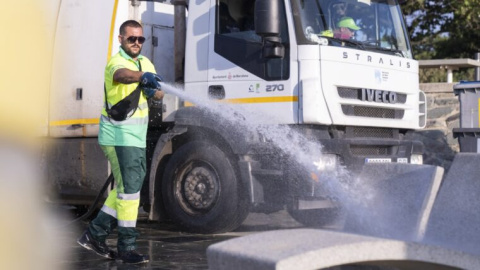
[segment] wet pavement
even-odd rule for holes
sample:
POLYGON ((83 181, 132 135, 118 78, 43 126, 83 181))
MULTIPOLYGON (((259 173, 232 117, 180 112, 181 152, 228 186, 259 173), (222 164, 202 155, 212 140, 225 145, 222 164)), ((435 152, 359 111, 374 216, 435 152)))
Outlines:
MULTIPOLYGON (((76 239, 87 226, 87 222, 80 222, 71 226, 70 230, 62 234, 63 241, 67 246, 69 250, 69 257, 64 260, 58 262, 59 269, 83 269, 87 270, 100 269, 208 269, 208 265, 206 255, 206 250, 209 245, 236 237, 242 236, 262 231, 284 229, 302 228, 303 226, 291 218, 286 211, 281 211, 270 215, 252 213, 247 218, 240 228, 232 232, 221 234, 207 234, 209 235, 184 233, 177 230, 170 224, 154 222, 150 222, 144 217, 140 217, 137 226, 141 234, 138 240, 138 252, 150 255, 150 262, 145 264, 137 265, 127 265, 120 262, 105 259, 81 247, 76 243, 76 239)), ((116 247, 116 232, 107 239, 107 244, 112 247, 116 247)))

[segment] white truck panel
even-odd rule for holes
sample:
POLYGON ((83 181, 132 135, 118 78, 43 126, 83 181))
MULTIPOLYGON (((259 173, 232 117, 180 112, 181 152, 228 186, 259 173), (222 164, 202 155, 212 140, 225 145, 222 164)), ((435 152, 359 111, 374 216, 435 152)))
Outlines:
POLYGON ((103 79, 104 67, 106 63, 109 41, 111 20, 114 0, 99 1, 89 0, 63 0, 61 4, 58 18, 54 50, 50 99, 49 131, 51 137, 90 136, 96 136, 98 127, 85 128, 85 124, 92 124, 93 119, 97 119, 103 103, 103 79))
POLYGON ((325 99, 329 101, 328 105, 332 120, 334 125, 346 125, 399 128, 407 128, 412 129, 419 128, 419 121, 418 117, 419 107, 418 63, 414 60, 401 57, 337 47, 326 47, 320 46, 322 78, 322 83, 325 99), (344 99, 340 97, 337 91, 337 87, 374 89, 379 90, 390 91, 407 95, 407 100, 406 104, 365 101, 350 99, 344 99), (396 109, 404 109, 405 113, 403 119, 393 119, 377 118, 345 115, 342 110, 341 105, 352 104, 379 108, 396 109), (358 82, 362 82, 360 86, 358 82))
POLYGON ((198 82, 206 82, 208 77, 208 60, 209 36, 211 35, 209 27, 210 17, 210 13, 215 11, 205 12, 210 10, 211 4, 212 1, 197 1, 195 4, 195 8, 190 10, 188 14, 187 27, 187 36, 185 58, 185 89, 189 88, 189 83, 198 82))
POLYGON ((298 50, 300 71, 300 89, 299 97, 301 122, 308 124, 321 124, 330 125, 332 122, 325 100, 319 74, 321 74, 319 57, 320 58, 319 50, 317 45, 312 46, 308 45, 301 45, 298 50))

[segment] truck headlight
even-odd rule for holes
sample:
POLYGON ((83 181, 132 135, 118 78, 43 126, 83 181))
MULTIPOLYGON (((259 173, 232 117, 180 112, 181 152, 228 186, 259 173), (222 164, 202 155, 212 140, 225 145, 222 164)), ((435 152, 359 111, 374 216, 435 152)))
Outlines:
POLYGON ((411 155, 410 159, 410 163, 413 164, 423 164, 423 155, 416 154, 412 154, 414 155, 411 155))
POLYGON ((337 156, 332 154, 324 154, 315 162, 313 162, 313 164, 317 169, 319 171, 331 171, 336 169, 337 165, 337 156))

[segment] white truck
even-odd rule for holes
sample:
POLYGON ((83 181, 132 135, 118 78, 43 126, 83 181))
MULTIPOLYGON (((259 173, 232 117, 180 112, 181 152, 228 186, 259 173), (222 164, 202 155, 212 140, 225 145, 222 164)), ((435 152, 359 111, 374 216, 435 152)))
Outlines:
MULTIPOLYGON (((353 172, 360 170, 365 163, 384 162, 422 163, 423 144, 412 139, 412 131, 426 125, 426 98, 418 84, 418 63, 413 58, 398 0, 199 0, 195 1, 75 0, 61 0, 56 7, 55 42, 48 127, 44 130, 50 146, 47 157, 49 181, 52 185, 52 200, 78 205, 87 205, 108 175, 108 164, 97 144, 98 119, 103 103, 103 70, 108 58, 117 52, 118 26, 127 19, 135 19, 143 23, 146 40, 142 53, 150 59, 165 82, 181 84, 186 95, 207 97, 261 114, 275 115, 263 124, 287 126, 323 147, 320 162, 330 166, 343 165, 353 172), (338 35, 339 21, 346 18, 358 28, 350 40, 338 35)), ((250 212, 272 212, 286 208, 297 221, 309 225, 319 225, 334 211, 324 205, 329 195, 322 193, 321 183, 291 166, 296 161, 254 132, 220 127, 216 117, 171 95, 166 95, 162 106, 152 105, 148 138, 148 173, 142 192, 141 204, 152 220, 170 220, 185 230, 203 233, 225 232, 236 229, 250 212)))

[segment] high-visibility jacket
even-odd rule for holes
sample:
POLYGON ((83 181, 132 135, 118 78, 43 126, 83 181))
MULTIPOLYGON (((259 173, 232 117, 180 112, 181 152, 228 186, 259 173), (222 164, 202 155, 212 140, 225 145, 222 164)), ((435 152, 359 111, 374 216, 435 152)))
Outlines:
MULTIPOLYGON (((145 95, 142 93, 139 100, 138 108, 132 116, 123 121, 116 121, 109 118, 106 112, 105 103, 100 117, 99 144, 107 146, 132 146, 146 148, 146 136, 148 125, 148 104, 145 95)), ((156 73, 154 66, 149 59, 141 55, 137 56, 138 62, 135 61, 120 48, 120 51, 110 59, 105 69, 105 85, 107 96, 107 100, 109 108, 127 96, 137 88, 138 83, 124 84, 113 81, 113 75, 118 69, 125 68, 132 70, 139 70, 141 64, 142 71, 156 73)))

